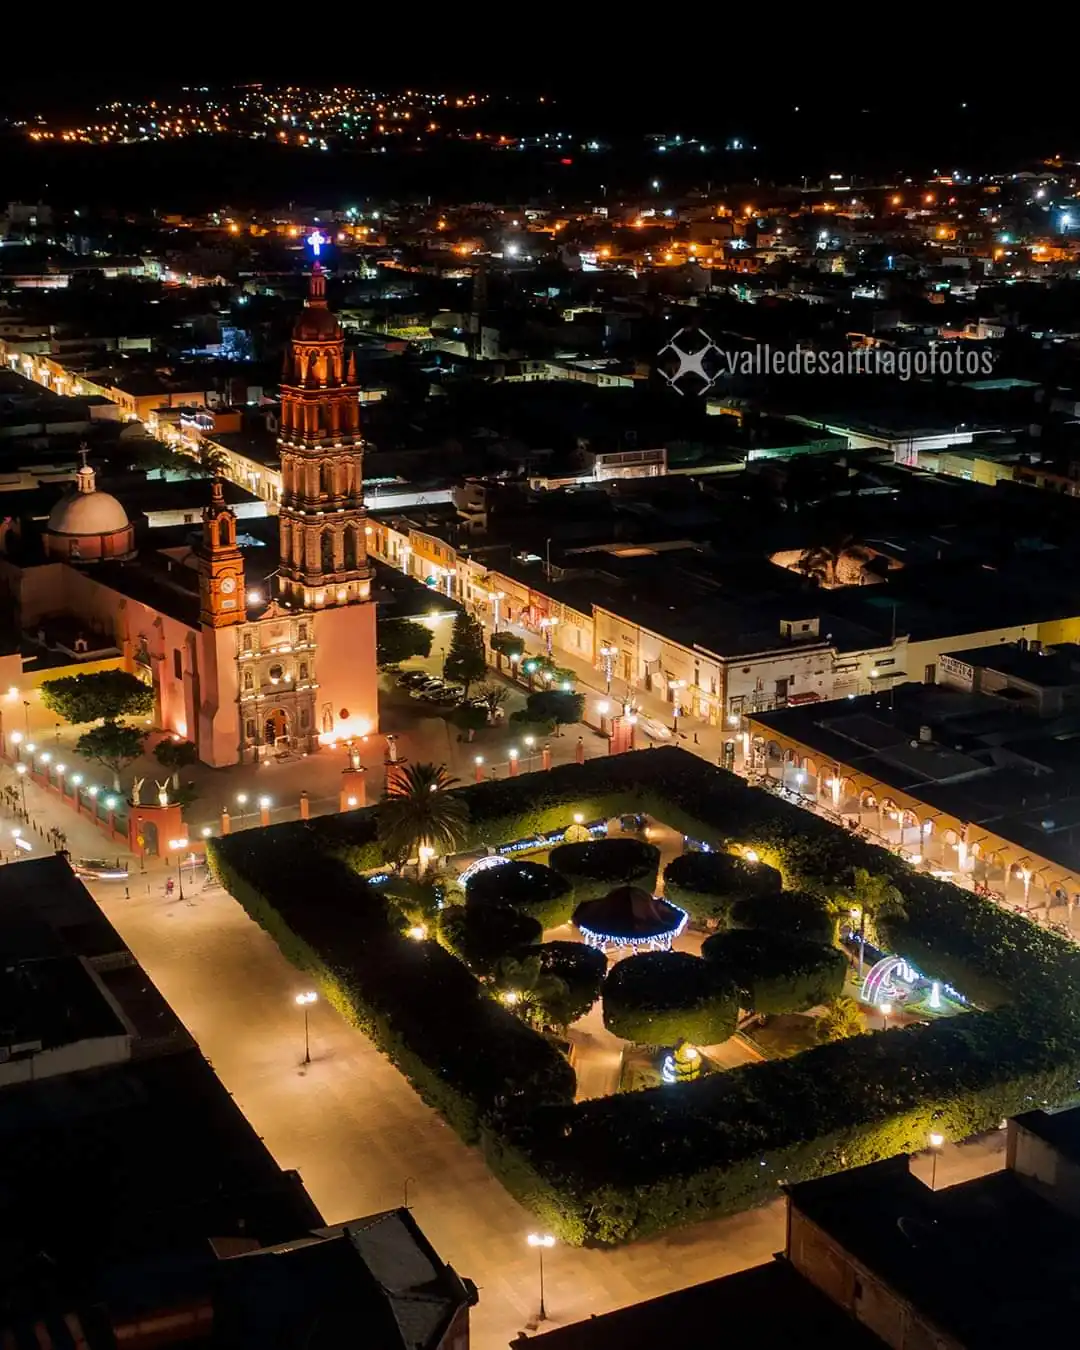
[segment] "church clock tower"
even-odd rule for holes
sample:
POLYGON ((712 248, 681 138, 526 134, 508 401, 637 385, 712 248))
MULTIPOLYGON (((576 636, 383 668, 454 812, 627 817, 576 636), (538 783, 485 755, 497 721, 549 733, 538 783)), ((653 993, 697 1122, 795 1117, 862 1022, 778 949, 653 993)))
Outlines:
POLYGON ((225 504, 220 477, 214 479, 210 504, 203 511, 203 537, 197 553, 200 589, 200 622, 203 627, 221 628, 244 622, 246 618, 246 599, 243 556, 237 544, 237 523, 235 513, 225 504))
POLYGON ((367 557, 359 394, 354 357, 346 361, 344 334, 327 305, 325 275, 317 259, 311 272, 308 300, 296 321, 282 376, 279 445, 281 468, 279 602, 288 609, 312 614, 318 673, 314 731, 322 745, 374 732, 378 718, 374 604, 371 598, 372 569, 367 557))

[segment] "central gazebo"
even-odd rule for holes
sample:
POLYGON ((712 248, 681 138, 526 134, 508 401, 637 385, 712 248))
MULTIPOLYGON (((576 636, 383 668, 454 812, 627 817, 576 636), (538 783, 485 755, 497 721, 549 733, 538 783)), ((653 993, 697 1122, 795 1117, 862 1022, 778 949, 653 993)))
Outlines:
POLYGON ((688 920, 687 911, 640 888, 627 885, 613 890, 603 897, 583 902, 575 909, 572 920, 586 944, 605 952, 609 947, 653 951, 670 951, 673 941, 684 929, 688 920))

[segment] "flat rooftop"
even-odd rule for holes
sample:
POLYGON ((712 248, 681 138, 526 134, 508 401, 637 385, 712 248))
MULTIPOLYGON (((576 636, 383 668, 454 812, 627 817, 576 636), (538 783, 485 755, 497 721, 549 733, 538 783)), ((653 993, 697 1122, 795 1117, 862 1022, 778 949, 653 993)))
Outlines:
POLYGON ((837 1350, 881 1350, 882 1342, 841 1310, 781 1258, 777 1261, 646 1301, 606 1314, 513 1342, 515 1350, 531 1347, 541 1350, 699 1350, 703 1347, 740 1344, 758 1350, 790 1350, 796 1346, 829 1346, 837 1350))
POLYGON ((1076 1319, 1076 1272, 1080 1257, 1080 1223, 1040 1198, 1011 1171, 1000 1171, 959 1185, 932 1190, 911 1173, 905 1156, 788 1187, 792 1206, 825 1231, 852 1256, 947 1333, 972 1350, 1013 1350, 1018 1345, 1051 1344, 1076 1319))
POLYGON ((1075 826, 1080 825, 1080 797, 1075 771, 1080 753, 1080 709, 1045 718, 991 696, 938 685, 906 683, 886 693, 755 713, 752 720, 767 731, 774 731, 937 810, 978 826, 1080 877, 1080 850, 1074 841, 1075 826), (931 741, 920 739, 922 727, 930 727, 931 741))

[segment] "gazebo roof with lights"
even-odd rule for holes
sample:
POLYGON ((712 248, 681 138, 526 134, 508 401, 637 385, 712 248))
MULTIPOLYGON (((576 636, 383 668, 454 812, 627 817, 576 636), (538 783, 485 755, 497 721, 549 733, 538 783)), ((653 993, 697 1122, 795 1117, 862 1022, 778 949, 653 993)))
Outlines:
POLYGON ((604 949, 609 946, 669 950, 673 939, 687 926, 688 914, 679 907, 638 887, 624 886, 613 890, 606 896, 579 904, 573 915, 573 921, 587 944, 604 949))

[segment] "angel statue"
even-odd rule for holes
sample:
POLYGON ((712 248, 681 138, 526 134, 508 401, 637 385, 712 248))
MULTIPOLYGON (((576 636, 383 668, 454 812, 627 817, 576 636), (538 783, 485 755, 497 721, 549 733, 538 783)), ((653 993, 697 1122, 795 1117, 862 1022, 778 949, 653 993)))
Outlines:
POLYGON ((146 778, 136 778, 132 784, 131 799, 131 804, 137 807, 141 805, 141 790, 146 778))
POLYGON ((166 807, 169 803, 168 796, 169 778, 163 781, 155 781, 158 791, 158 799, 160 807, 166 807))

